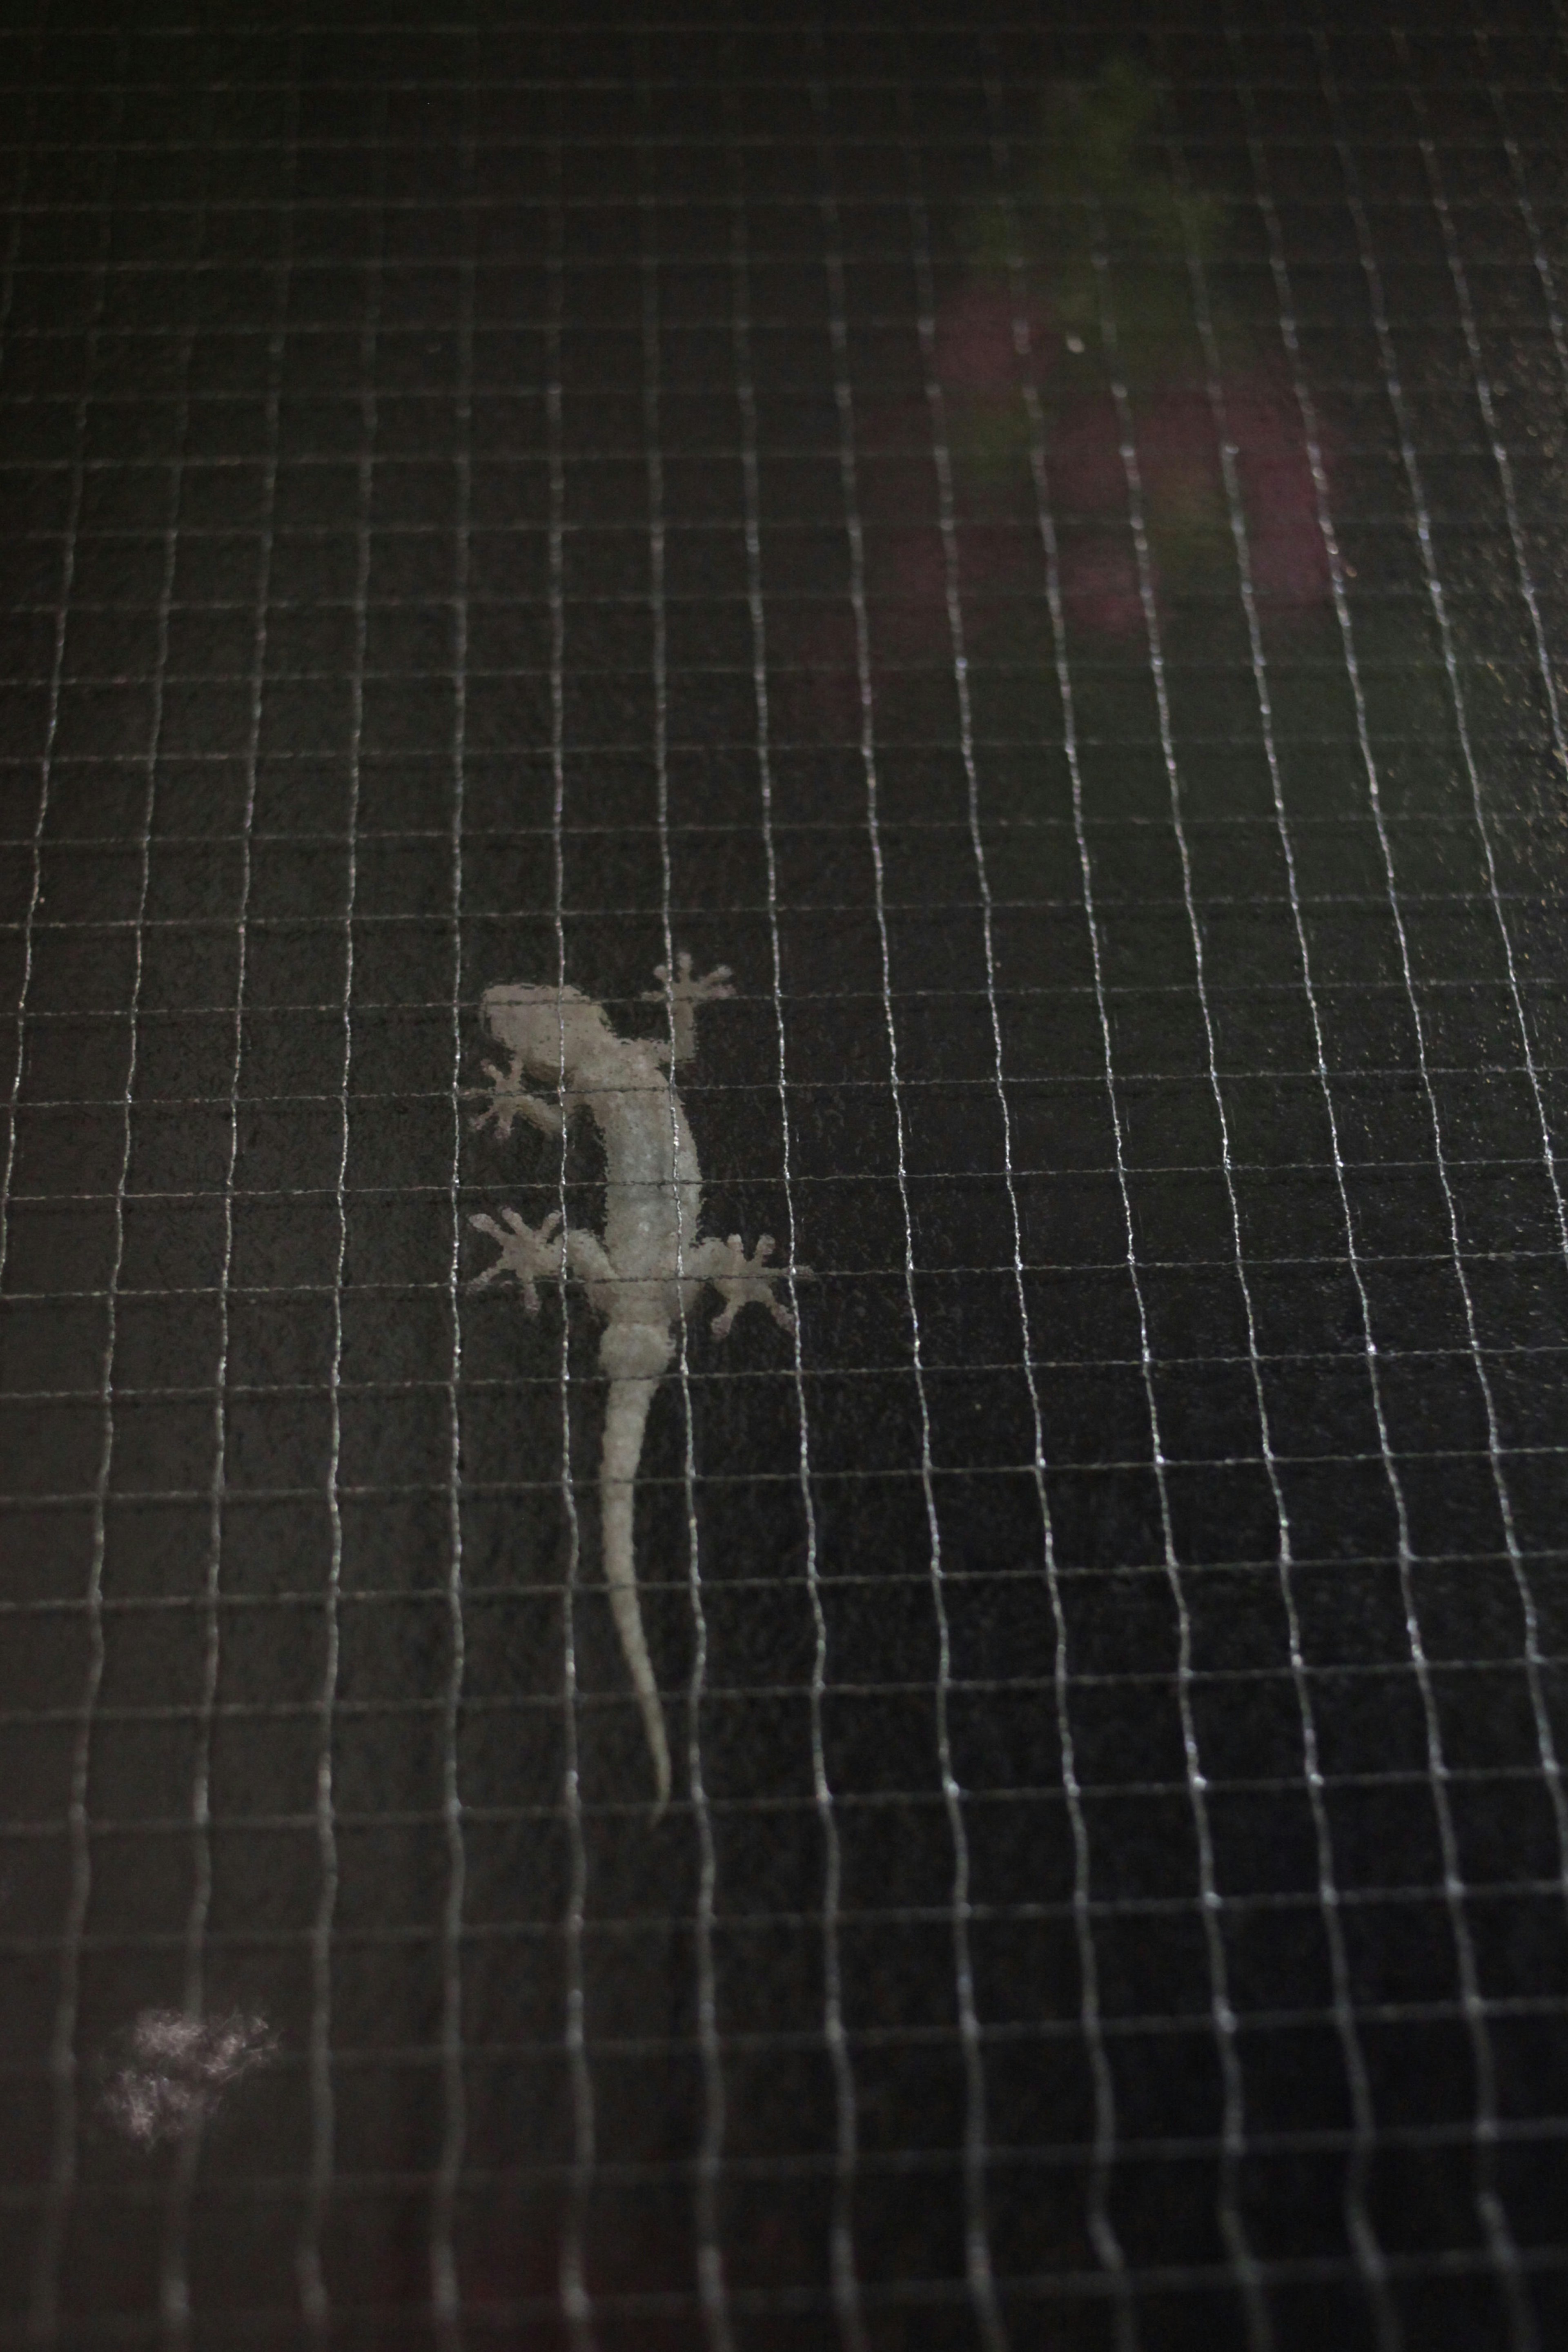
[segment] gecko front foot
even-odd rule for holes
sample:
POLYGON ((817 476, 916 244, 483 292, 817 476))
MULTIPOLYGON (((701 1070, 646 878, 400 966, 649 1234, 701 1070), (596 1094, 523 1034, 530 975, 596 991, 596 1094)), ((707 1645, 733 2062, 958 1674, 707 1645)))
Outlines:
MULTIPOLYGON (((728 1336, 739 1309, 752 1302, 763 1306, 783 1329, 794 1333, 796 1318, 775 1296, 773 1286, 784 1278, 784 1270, 763 1270, 776 1245, 772 1235, 760 1236, 754 1250, 748 1257, 740 1235, 732 1235, 725 1242, 712 1241, 706 1244, 706 1263, 702 1270, 726 1302, 723 1311, 712 1319, 712 1331, 720 1339, 728 1336)), ((810 1268, 799 1265, 792 1269, 796 1281, 811 1279, 810 1268)))
POLYGON ((690 953, 682 951, 678 955, 676 974, 672 976, 667 964, 655 967, 655 977, 662 983, 659 988, 644 992, 644 1001, 665 1004, 670 1018, 671 1036, 653 1048, 659 1058, 679 1064, 689 1061, 696 1051, 696 1013, 699 1004, 733 997, 729 966, 720 966, 705 976, 693 977, 690 953))
POLYGON ((483 1213, 470 1216, 470 1224, 500 1243, 500 1255, 474 1279, 474 1288, 486 1286, 498 1278, 510 1274, 521 1286, 528 1313, 539 1312, 538 1279, 562 1279, 565 1266, 564 1237, 556 1232, 563 1222, 559 1212, 550 1213, 537 1229, 529 1226, 515 1210, 502 1208, 503 1225, 483 1213))
POLYGON ((659 988, 644 992, 644 1001, 693 1005, 733 997, 734 992, 731 984, 731 967, 722 964, 705 976, 693 977, 691 954, 683 950, 677 956, 677 975, 672 979, 668 966, 661 964, 655 967, 655 977, 662 983, 659 988))
POLYGON ((461 1089, 465 1097, 484 1099, 489 1107, 471 1117, 470 1127, 477 1132, 493 1122, 499 1139, 509 1139, 517 1118, 532 1119, 534 1097, 531 1097, 522 1084, 522 1074, 518 1066, 507 1071, 488 1061, 481 1066, 489 1085, 461 1089))

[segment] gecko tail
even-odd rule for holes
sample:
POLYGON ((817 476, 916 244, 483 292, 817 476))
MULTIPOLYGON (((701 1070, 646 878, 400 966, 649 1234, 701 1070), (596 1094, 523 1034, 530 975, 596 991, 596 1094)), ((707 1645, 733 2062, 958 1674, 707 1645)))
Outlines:
POLYGON ((656 1820, 663 1814, 671 1793, 671 1763, 664 1712, 647 1643, 635 1570, 634 1529, 635 1486, 647 1416, 658 1383, 674 1350, 670 1333, 655 1326, 611 1326, 602 1334, 601 1360, 610 1376, 601 1468, 602 1546, 605 1575, 616 1632, 642 1717, 656 1786, 656 1820))

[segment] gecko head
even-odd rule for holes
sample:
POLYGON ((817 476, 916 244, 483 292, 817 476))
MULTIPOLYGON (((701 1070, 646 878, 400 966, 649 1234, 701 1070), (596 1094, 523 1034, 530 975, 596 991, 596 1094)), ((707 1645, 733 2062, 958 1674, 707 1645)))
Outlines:
POLYGON ((554 1079, 563 1068, 569 1073, 579 1066, 610 1033, 602 1008, 569 984, 501 984, 487 989, 480 1001, 481 1019, 489 1034, 534 1077, 554 1079))

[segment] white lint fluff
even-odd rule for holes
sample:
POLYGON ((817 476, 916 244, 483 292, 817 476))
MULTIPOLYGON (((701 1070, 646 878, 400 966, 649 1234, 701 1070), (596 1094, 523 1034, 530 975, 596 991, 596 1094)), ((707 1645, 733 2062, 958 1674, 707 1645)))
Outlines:
POLYGON ((262 2016, 237 2011, 208 2021, 171 2010, 150 2008, 136 2017, 122 2042, 122 2061, 108 2084, 103 2104, 110 2117, 132 2140, 147 2148, 184 2135, 210 2117, 228 2089, 246 2075, 270 2062, 278 2054, 278 2037, 262 2016))

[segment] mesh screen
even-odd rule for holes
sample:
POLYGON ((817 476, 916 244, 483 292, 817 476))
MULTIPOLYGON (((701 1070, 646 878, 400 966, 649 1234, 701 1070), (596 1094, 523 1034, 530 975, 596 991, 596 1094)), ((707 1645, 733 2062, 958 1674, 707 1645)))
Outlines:
POLYGON ((1563 2338, 1568 1994, 1563 1120, 1563 48, 1552 10, 1271 16, 1074 10, 648 19, 68 5, 0 29, 3 1041, 0 2338, 11 2345, 894 2347, 1543 2347, 1563 2338), (488 1119, 486 989, 570 984, 617 1042, 677 1043, 679 955, 731 972, 677 1079, 703 1192, 684 1244, 771 1235, 795 1328, 683 1292, 636 1482, 635 1568, 674 1775, 666 1811, 603 1573, 601 1307, 575 1283, 474 1282, 521 1234, 603 1237, 635 1151, 676 1133, 668 1088, 609 1122, 488 1119))

